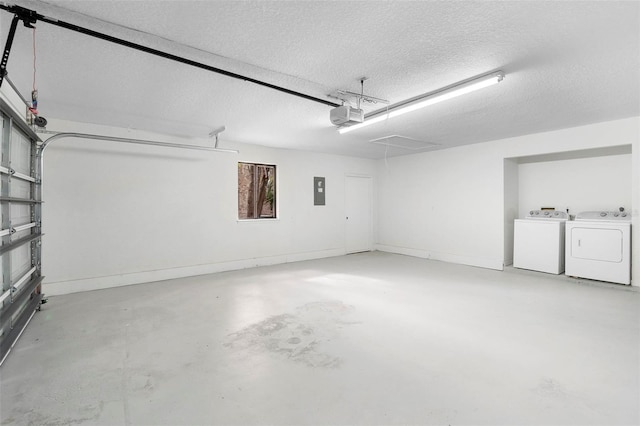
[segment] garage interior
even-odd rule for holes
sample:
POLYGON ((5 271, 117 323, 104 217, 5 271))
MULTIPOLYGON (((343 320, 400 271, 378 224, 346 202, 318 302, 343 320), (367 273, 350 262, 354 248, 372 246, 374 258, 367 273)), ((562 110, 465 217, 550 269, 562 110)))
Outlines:
POLYGON ((631 286, 513 268, 514 222, 532 209, 551 208, 573 215, 587 211, 623 211, 631 216, 632 240, 639 241, 640 167, 640 2, 548 2, 183 1, 17 1, 0 3, 0 31, 7 73, 0 88, 3 125, 0 204, 2 208, 2 364, 0 368, 0 423, 10 425, 33 424, 640 424, 640 304, 638 246, 631 243, 631 286))

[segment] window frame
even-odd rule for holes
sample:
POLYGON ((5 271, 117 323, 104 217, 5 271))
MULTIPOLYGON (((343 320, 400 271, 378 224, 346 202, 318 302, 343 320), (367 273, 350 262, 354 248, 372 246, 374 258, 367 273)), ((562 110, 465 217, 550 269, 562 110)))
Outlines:
MULTIPOLYGON (((263 221, 275 221, 279 220, 278 201, 278 168, 276 164, 270 164, 262 162, 242 161, 238 161, 237 164, 238 168, 237 185, 237 192, 238 196, 237 201, 237 220, 240 222, 263 221), (250 217, 244 218, 240 216, 241 211, 240 186, 240 177, 239 173, 241 165, 249 165, 254 166, 254 180, 251 181, 254 183, 254 213, 257 209, 257 200, 259 195, 257 189, 255 186, 255 180, 258 176, 259 167, 267 167, 273 170, 272 176, 273 180, 272 186, 274 199, 271 207, 272 211, 272 216, 266 216, 250 217)), ((266 192, 268 195, 269 190, 267 186, 266 192)))

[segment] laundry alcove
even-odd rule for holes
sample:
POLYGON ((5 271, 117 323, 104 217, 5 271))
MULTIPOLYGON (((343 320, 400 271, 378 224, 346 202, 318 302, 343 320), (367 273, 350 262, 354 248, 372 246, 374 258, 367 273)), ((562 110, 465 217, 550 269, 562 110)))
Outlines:
POLYGON ((586 210, 616 210, 622 206, 627 212, 632 210, 632 144, 508 158, 504 158, 504 265, 510 265, 513 260, 514 219, 524 217, 530 209, 549 207, 564 211, 568 209, 571 216, 586 210))

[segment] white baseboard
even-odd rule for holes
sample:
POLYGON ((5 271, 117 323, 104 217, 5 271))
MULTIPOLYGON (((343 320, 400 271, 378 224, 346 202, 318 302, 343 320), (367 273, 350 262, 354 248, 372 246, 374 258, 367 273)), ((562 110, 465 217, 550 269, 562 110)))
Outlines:
POLYGON ((478 267, 496 270, 504 270, 504 264, 503 260, 482 258, 476 257, 429 251, 425 250, 377 244, 375 248, 380 251, 406 255, 458 264, 478 267))
POLYGON ((208 264, 139 272, 91 278, 53 282, 46 282, 46 276, 43 285, 43 292, 48 296, 62 295, 79 292, 96 290, 152 282, 210 274, 220 272, 244 269, 261 266, 265 266, 286 263, 345 255, 345 250, 342 248, 310 252, 291 254, 208 264))

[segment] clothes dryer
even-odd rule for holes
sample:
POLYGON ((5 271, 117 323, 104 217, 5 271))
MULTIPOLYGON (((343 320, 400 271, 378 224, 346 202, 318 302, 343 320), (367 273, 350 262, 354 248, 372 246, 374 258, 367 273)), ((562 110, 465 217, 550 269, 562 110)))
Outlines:
POLYGON ((560 274, 564 272, 565 236, 565 225, 569 218, 567 212, 544 210, 531 210, 524 219, 515 219, 514 224, 514 250, 513 267, 555 274, 560 274))
POLYGON ((580 212, 574 221, 567 223, 566 236, 566 275, 622 284, 630 284, 631 280, 631 216, 625 212, 596 211, 580 212))

